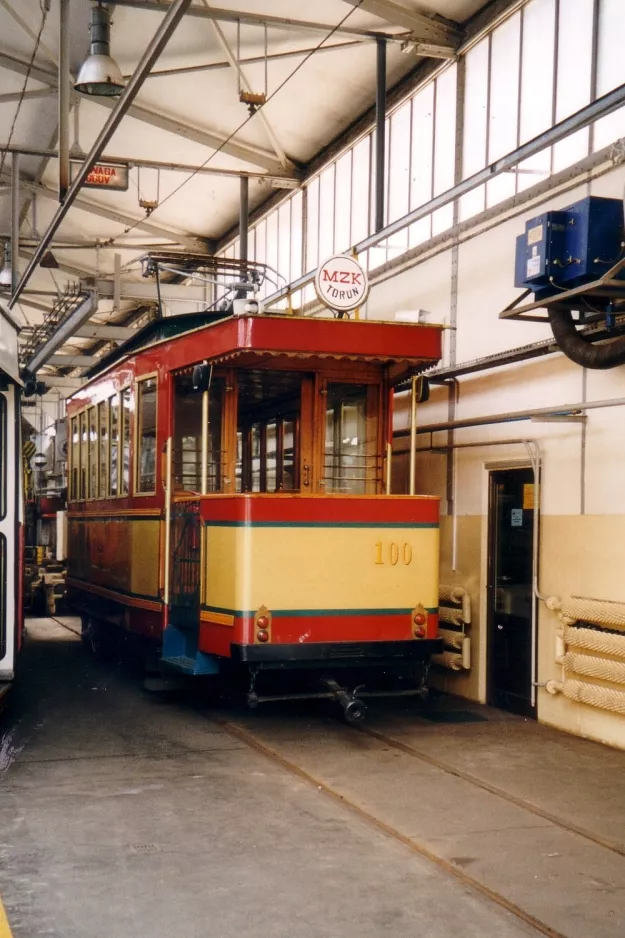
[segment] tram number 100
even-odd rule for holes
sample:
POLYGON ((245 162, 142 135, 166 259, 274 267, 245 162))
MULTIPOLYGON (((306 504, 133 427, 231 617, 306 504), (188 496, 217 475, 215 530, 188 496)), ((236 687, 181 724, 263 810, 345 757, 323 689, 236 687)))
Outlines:
POLYGON ((400 544, 396 542, 388 542, 378 541, 375 545, 375 565, 395 565, 399 564, 408 565, 412 564, 413 554, 412 545, 407 542, 400 544))

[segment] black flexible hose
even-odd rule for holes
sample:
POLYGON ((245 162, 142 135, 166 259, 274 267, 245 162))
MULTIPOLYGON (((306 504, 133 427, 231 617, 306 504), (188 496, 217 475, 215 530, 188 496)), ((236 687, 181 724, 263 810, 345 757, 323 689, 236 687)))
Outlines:
POLYGON ((549 309, 549 320, 556 343, 562 352, 571 360, 581 366, 591 369, 608 369, 625 364, 625 336, 614 339, 608 343, 596 345, 592 343, 591 338, 578 332, 570 310, 549 309))

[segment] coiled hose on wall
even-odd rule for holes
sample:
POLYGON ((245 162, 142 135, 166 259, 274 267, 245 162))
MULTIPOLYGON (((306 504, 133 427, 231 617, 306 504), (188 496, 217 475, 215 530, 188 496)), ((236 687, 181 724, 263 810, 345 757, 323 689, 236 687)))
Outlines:
POLYGON ((570 310, 549 309, 549 320, 556 343, 562 352, 574 362, 583 367, 591 369, 609 369, 625 363, 625 335, 602 344, 594 345, 590 338, 578 332, 570 310))

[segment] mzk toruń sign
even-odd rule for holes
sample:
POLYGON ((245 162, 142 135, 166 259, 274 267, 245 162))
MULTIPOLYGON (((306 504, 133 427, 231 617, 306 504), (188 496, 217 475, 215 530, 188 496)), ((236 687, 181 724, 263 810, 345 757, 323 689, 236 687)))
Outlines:
POLYGON ((354 257, 341 255, 337 255, 328 259, 318 268, 315 278, 315 287, 318 298, 325 305, 331 309, 342 311, 347 311, 355 309, 363 304, 367 298, 369 291, 369 285, 366 271, 354 257))
MULTIPOLYGON (((129 183, 129 168, 128 164, 116 163, 105 163, 99 162, 93 166, 84 184, 84 188, 107 189, 111 189, 119 191, 127 191, 129 183)), ((82 165, 82 160, 71 161, 71 179, 73 181, 82 165)))

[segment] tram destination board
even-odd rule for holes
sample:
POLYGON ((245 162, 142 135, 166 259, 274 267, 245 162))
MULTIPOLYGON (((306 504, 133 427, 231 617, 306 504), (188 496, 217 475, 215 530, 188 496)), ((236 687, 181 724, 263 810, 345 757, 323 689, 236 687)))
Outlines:
MULTIPOLYGON (((84 188, 105 189, 112 189, 118 191, 127 191, 129 184, 129 164, 98 162, 93 166, 84 183, 84 188)), ((70 164, 72 181, 74 180, 83 164, 81 160, 72 160, 70 164)))

